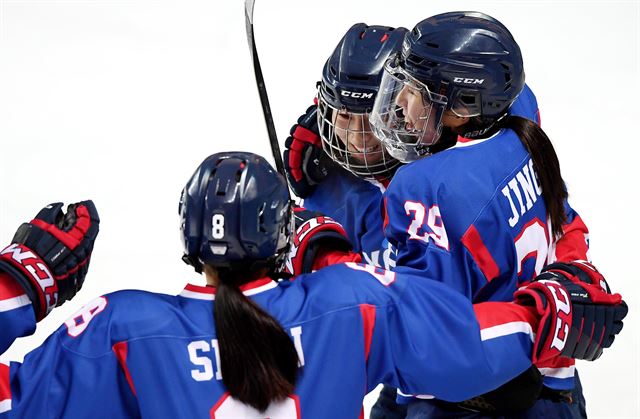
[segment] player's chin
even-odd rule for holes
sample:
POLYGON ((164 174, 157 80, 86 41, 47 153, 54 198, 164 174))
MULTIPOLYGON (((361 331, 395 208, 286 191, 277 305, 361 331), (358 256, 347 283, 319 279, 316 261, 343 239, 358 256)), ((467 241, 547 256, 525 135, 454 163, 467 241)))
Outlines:
POLYGON ((379 148, 374 151, 360 152, 354 151, 350 152, 349 156, 349 160, 354 164, 365 166, 369 166, 377 164, 382 163, 384 159, 384 152, 382 148, 379 148))

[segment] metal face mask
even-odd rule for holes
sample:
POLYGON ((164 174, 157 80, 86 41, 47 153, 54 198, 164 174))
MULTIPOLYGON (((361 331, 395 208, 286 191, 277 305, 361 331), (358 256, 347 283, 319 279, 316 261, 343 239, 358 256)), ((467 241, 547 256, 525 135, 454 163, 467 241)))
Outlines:
POLYGON ((370 114, 366 112, 351 112, 345 108, 339 109, 329 103, 324 97, 323 93, 319 88, 318 95, 318 126, 324 150, 336 163, 357 176, 364 179, 390 179, 400 163, 389 155, 372 130, 369 121, 370 114))

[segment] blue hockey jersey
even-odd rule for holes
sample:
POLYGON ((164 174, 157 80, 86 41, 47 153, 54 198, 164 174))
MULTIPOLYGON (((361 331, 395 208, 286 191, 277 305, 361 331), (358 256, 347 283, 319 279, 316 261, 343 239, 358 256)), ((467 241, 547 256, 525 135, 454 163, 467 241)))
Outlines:
MULTIPOLYGON (((279 284, 265 277, 242 287, 244 293, 274 316, 291 336, 299 356, 299 378, 294 395, 260 413, 230 397, 223 386, 213 315, 216 288, 188 285, 178 297, 139 291, 122 291, 96 298, 63 324, 43 345, 27 355, 23 363, 0 364, 0 418, 18 417, 167 418, 356 418, 361 413, 363 396, 382 381, 408 392, 431 393, 444 400, 459 401, 492 389, 529 368, 533 334, 538 322, 531 309, 510 303, 488 303, 472 306, 468 299, 440 283, 360 264, 340 264, 279 284)), ((3 332, 2 351, 19 335, 33 332, 34 318, 18 289, 8 275, 0 276, 0 322, 3 332), (21 332, 13 324, 25 326, 21 332), (15 334, 7 340, 7 330, 15 334)))
MULTIPOLYGON (((477 140, 461 140, 452 148, 398 169, 384 196, 386 207, 385 236, 396 250, 396 272, 413 272, 442 281, 474 302, 491 301, 509 301, 517 289, 535 277, 545 265, 559 258, 585 259, 587 247, 585 236, 586 228, 570 207, 566 206, 568 217, 563 238, 557 241, 552 238, 547 221, 547 212, 530 156, 515 133, 510 130, 502 130, 490 138, 477 140)), ((572 388, 573 362, 566 360, 558 365, 539 365, 548 386, 559 389, 572 388)))

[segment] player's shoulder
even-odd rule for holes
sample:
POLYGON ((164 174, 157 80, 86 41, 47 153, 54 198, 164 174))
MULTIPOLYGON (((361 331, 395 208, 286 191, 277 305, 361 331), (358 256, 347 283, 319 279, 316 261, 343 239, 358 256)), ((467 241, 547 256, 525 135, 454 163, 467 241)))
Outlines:
POLYGON ((167 295, 138 290, 123 290, 104 295, 93 299, 68 318, 56 332, 63 345, 74 352, 90 356, 99 356, 112 350, 114 344, 154 333, 161 322, 157 321, 175 312, 175 297, 167 295))
POLYGON ((343 308, 354 307, 364 304, 381 305, 386 305, 399 296, 403 288, 402 284, 398 284, 395 272, 370 265, 359 263, 348 262, 327 267, 310 274, 302 275, 296 278, 297 285, 303 289, 306 298, 314 303, 323 310, 335 310, 343 308))

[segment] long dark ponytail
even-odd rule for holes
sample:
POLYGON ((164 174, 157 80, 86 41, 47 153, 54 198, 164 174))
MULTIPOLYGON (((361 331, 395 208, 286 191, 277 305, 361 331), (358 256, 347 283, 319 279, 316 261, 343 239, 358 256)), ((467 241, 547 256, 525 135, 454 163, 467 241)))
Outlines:
POLYGON ((292 394, 295 386, 298 366, 298 356, 291 338, 276 320, 241 292, 238 280, 242 276, 221 271, 215 297, 214 319, 220 352, 221 370, 224 384, 232 397, 262 412, 273 402, 284 400, 288 395, 292 394))
POLYGON ((501 128, 508 128, 514 131, 532 158, 533 164, 551 222, 551 227, 554 238, 561 236, 563 231, 563 225, 566 221, 565 204, 568 194, 561 174, 559 161, 552 143, 540 126, 528 119, 516 116, 508 115, 498 122, 497 126, 501 128))

